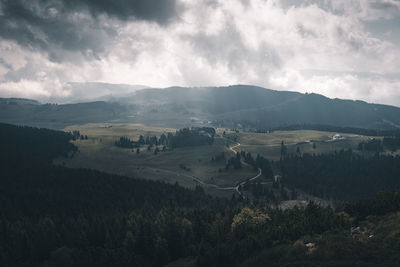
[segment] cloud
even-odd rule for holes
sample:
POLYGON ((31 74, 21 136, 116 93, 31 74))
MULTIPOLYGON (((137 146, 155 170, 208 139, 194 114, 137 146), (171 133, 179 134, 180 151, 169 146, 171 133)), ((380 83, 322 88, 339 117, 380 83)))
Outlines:
POLYGON ((276 87, 290 87, 295 85, 298 89, 298 91, 312 93, 310 92, 323 93, 326 97, 337 98, 343 98, 355 100, 361 99, 365 101, 376 103, 383 103, 397 105, 400 101, 400 73, 387 73, 389 74, 373 73, 345 72, 337 72, 314 70, 306 70, 299 72, 296 70, 291 70, 275 75, 272 80, 276 87))
POLYGON ((350 16, 357 19, 374 21, 375 20, 386 19, 390 19, 395 17, 400 14, 400 2, 397 0, 330 0, 307 0, 303 1, 291 0, 282 0, 281 2, 283 6, 287 8, 292 7, 303 7, 311 5, 314 5, 321 9, 334 14, 342 16, 350 16))
POLYGON ((48 53, 51 60, 58 61, 69 60, 68 56, 63 54, 64 50, 69 51, 78 51, 88 59, 100 57, 109 41, 115 37, 119 29, 127 20, 140 20, 157 23, 163 25, 176 18, 179 7, 174 0, 135 0, 131 1, 123 0, 106 1, 102 0, 0 0, 0 34, 3 39, 16 40, 20 45, 32 48, 39 48, 48 53))
POLYGON ((177 15, 178 10, 182 7, 177 5, 176 0, 115 0, 111 1, 103 0, 63 0, 66 7, 73 10, 79 9, 82 7, 87 8, 94 15, 106 13, 109 16, 114 16, 120 19, 125 20, 132 18, 151 21, 154 21, 160 24, 166 23, 177 15))
MULTIPOLYGON (((62 101, 68 93, 67 82, 101 82, 135 84, 143 84, 155 87, 164 87, 176 85, 197 86, 240 84, 253 84, 279 90, 312 91, 334 97, 358 99, 400 105, 400 92, 398 77, 400 51, 399 45, 393 41, 394 21, 400 1, 389 0, 381 1, 342 0, 328 1, 250 0, 246 1, 196 0, 157 1, 158 5, 151 1, 68 1, 54 0, 10 1, 0 0, 0 95, 9 95, 11 88, 20 94, 31 95, 27 81, 32 82, 32 87, 40 86, 47 94, 42 94, 40 90, 33 90, 41 101, 54 100, 62 101), (378 27, 384 28, 386 35, 378 35, 371 25, 377 25, 383 21, 389 22, 378 27), (15 90, 19 82, 23 90, 15 90)), ((92 88, 90 93, 97 94, 92 88)))

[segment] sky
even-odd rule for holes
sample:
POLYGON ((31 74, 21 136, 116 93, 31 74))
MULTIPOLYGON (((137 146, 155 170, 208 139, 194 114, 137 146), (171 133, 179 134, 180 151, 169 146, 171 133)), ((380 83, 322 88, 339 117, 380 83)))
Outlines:
MULTIPOLYGON (((223 86, 237 84, 249 84, 279 90, 319 93, 332 98, 359 99, 371 102, 400 106, 400 0, 311 0, 307 1, 279 0, 105 0, 0 0, 0 97, 20 97, 36 99, 43 102, 60 102, 83 93, 71 89, 71 83, 96 82, 143 85, 151 87, 186 86, 223 86)), ((99 97, 103 92, 92 87, 89 93, 99 97)), ((85 86, 79 86, 79 90, 85 90, 85 86)))

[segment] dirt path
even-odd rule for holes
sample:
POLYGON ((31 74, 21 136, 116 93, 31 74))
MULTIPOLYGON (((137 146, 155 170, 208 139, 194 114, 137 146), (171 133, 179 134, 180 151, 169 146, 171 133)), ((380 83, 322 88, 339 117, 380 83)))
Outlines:
MULTIPOLYGON (((201 178, 195 176, 182 173, 164 169, 154 168, 149 168, 152 169, 157 170, 169 173, 176 174, 174 175, 185 177, 192 180, 193 181, 205 186, 211 187, 220 190, 235 190, 239 195, 243 195, 240 191, 240 187, 245 185, 250 182, 258 178, 262 175, 262 171, 259 167, 258 170, 258 174, 252 178, 248 178, 241 182, 235 186, 225 187, 221 187, 217 185, 204 182, 201 178)), ((240 146, 240 143, 236 143, 236 144, 230 147, 229 146, 229 150, 233 152, 235 154, 238 152, 233 149, 240 146)), ((249 165, 247 163, 243 162, 241 162, 245 165, 249 165)))

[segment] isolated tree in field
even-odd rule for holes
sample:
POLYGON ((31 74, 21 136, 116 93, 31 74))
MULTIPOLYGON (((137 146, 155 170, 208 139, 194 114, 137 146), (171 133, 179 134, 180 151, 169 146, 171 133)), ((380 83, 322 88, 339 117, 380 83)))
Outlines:
POLYGON ((158 141, 156 136, 154 136, 150 138, 150 144, 153 145, 158 145, 158 141))
POLYGON ((164 133, 160 136, 159 140, 159 144, 164 145, 164 146, 167 145, 167 138, 165 134, 164 133))
POLYGON ((142 145, 143 144, 145 144, 145 140, 142 134, 141 136, 140 134, 139 138, 138 143, 142 145))
POLYGON ((285 157, 287 153, 287 149, 283 141, 281 143, 281 154, 282 158, 284 155, 285 157))
POLYGON ((245 159, 244 161, 249 164, 251 165, 255 165, 255 163, 253 158, 250 152, 249 152, 245 155, 245 159))
POLYGON ((239 169, 242 168, 242 165, 240 157, 240 153, 238 153, 237 152, 236 157, 231 157, 228 161, 226 165, 226 169, 229 169, 229 166, 232 165, 235 169, 239 169))
POLYGON ((170 131, 167 135, 167 146, 170 146, 171 145, 171 141, 173 137, 173 135, 170 131))
POLYGON ((80 136, 80 132, 76 130, 75 129, 72 133, 72 138, 73 140, 77 140, 80 136))
POLYGON ((236 154, 236 159, 240 161, 241 157, 241 155, 238 151, 236 154))

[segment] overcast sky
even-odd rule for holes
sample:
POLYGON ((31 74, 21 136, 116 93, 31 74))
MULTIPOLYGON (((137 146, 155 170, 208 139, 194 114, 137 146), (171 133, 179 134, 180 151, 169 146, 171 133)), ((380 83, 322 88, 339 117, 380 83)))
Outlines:
POLYGON ((109 0, 0 0, 0 96, 34 98, 45 102, 51 99, 61 101, 75 93, 66 86, 68 82, 99 82, 147 85, 151 87, 186 86, 220 86, 236 84, 251 84, 273 89, 320 93, 329 97, 357 99, 400 106, 400 0, 369 1, 365 0, 314 0, 310 1, 274 0, 109 0))

